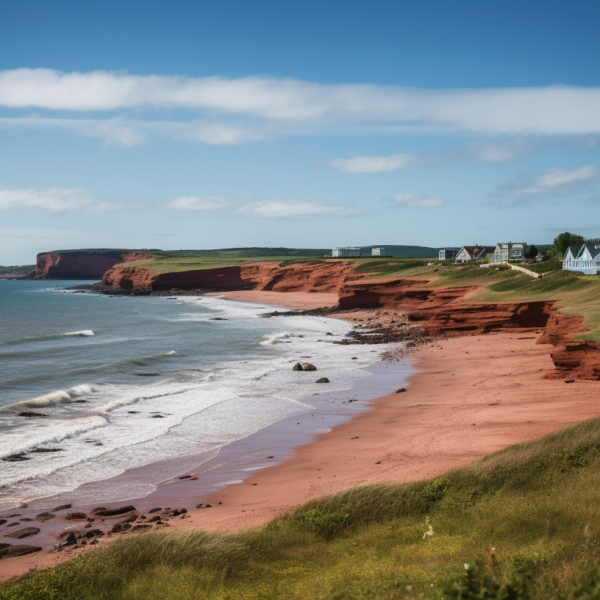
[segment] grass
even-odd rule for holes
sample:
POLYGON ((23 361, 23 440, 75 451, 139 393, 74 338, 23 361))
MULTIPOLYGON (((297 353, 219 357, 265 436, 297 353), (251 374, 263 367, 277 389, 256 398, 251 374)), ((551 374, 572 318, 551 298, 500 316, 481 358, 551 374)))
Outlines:
POLYGON ((4 266, 0 265, 0 275, 13 274, 26 274, 35 269, 37 265, 26 265, 4 266))
MULTIPOLYGON (((468 298, 472 302, 483 302, 506 303, 542 300, 555 302, 559 311, 565 315, 584 317, 584 324, 591 330, 577 335, 578 339, 600 342, 600 277, 585 275, 560 269, 560 262, 549 261, 540 265, 525 265, 532 269, 548 264, 542 278, 536 279, 505 266, 482 268, 477 264, 456 265, 449 263, 434 263, 434 267, 426 267, 427 261, 403 261, 396 270, 393 263, 372 274, 376 277, 383 277, 389 275, 414 276, 428 279, 432 287, 480 286, 479 291, 468 298)), ((363 264, 356 269, 367 269, 369 265, 363 264)))
POLYGON ((362 486, 306 505, 260 529, 238 535, 220 536, 198 532, 183 534, 152 533, 128 538, 53 568, 34 572, 17 582, 0 587, 0 600, 34 599, 87 600, 299 599, 304 600, 430 598, 497 599, 600 598, 600 577, 597 564, 600 553, 600 420, 591 420, 525 444, 516 445, 469 466, 433 480, 400 486, 362 486))

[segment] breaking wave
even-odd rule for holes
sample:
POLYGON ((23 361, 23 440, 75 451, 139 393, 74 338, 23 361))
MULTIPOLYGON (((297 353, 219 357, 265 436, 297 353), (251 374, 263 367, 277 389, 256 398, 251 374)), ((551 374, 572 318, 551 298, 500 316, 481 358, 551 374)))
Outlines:
POLYGON ((39 397, 9 405, 3 408, 16 411, 26 408, 38 408, 62 404, 67 404, 72 402, 84 395, 93 393, 94 389, 91 385, 84 384, 72 388, 68 390, 60 390, 49 393, 39 397))

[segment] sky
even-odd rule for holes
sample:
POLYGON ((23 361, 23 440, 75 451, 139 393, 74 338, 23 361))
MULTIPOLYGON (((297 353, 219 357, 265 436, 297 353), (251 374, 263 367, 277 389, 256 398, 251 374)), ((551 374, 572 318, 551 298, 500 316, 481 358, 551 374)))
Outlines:
POLYGON ((32 264, 37 253, 57 249, 99 247, 176 249, 275 246, 308 248, 350 245, 402 244, 438 247, 516 241, 548 244, 561 231, 570 230, 588 238, 600 236, 600 38, 596 31, 600 13, 598 0, 488 2, 455 0, 337 1, 128 1, 95 3, 6 0, 0 22, 0 264, 32 264))

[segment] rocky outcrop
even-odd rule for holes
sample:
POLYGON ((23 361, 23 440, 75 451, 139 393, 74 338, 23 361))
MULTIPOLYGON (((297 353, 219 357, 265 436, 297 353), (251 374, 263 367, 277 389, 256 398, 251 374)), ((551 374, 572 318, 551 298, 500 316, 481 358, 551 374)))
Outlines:
POLYGON ((545 302, 511 303, 475 303, 467 301, 466 297, 476 287, 435 288, 429 287, 427 280, 407 279, 400 279, 378 283, 363 282, 346 284, 340 291, 339 307, 347 310, 377 308, 404 313, 408 321, 421 324, 424 333, 432 336, 488 333, 502 329, 537 328, 544 328, 551 312, 551 303, 545 302))
POLYGON ((210 269, 163 273, 156 273, 140 267, 129 267, 125 265, 119 265, 107 271, 103 278, 103 284, 113 290, 135 290, 162 291, 174 289, 188 290, 193 289, 223 291, 251 289, 265 291, 291 292, 295 291, 318 292, 337 292, 346 281, 359 278, 354 274, 352 265, 344 262, 334 262, 312 263, 308 261, 282 266, 276 262, 264 262, 210 269))
POLYGON ((28 274, 28 278, 39 279, 101 279, 105 272, 117 264, 152 258, 152 254, 144 251, 128 250, 123 251, 119 250, 115 251, 108 250, 104 252, 92 251, 94 252, 82 251, 54 252, 41 253, 37 255, 36 269, 28 274))

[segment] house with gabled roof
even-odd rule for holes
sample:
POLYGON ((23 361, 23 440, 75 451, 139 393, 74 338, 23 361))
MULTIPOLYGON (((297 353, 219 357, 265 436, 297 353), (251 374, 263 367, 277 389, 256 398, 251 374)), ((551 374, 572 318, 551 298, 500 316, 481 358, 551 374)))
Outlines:
POLYGON ((476 260, 480 260, 485 259, 486 255, 494 251, 494 247, 489 247, 481 246, 475 245, 477 246, 463 246, 458 252, 455 258, 455 262, 466 262, 476 260))
POLYGON ((493 255, 490 259, 490 262, 501 264, 512 262, 516 262, 524 260, 527 249, 527 243, 515 243, 509 242, 507 243, 498 243, 495 248, 493 255))
POLYGON ((600 270, 600 240, 587 240, 580 246, 572 246, 568 248, 564 256, 563 263, 563 270, 577 271, 586 274, 597 274, 600 270))

